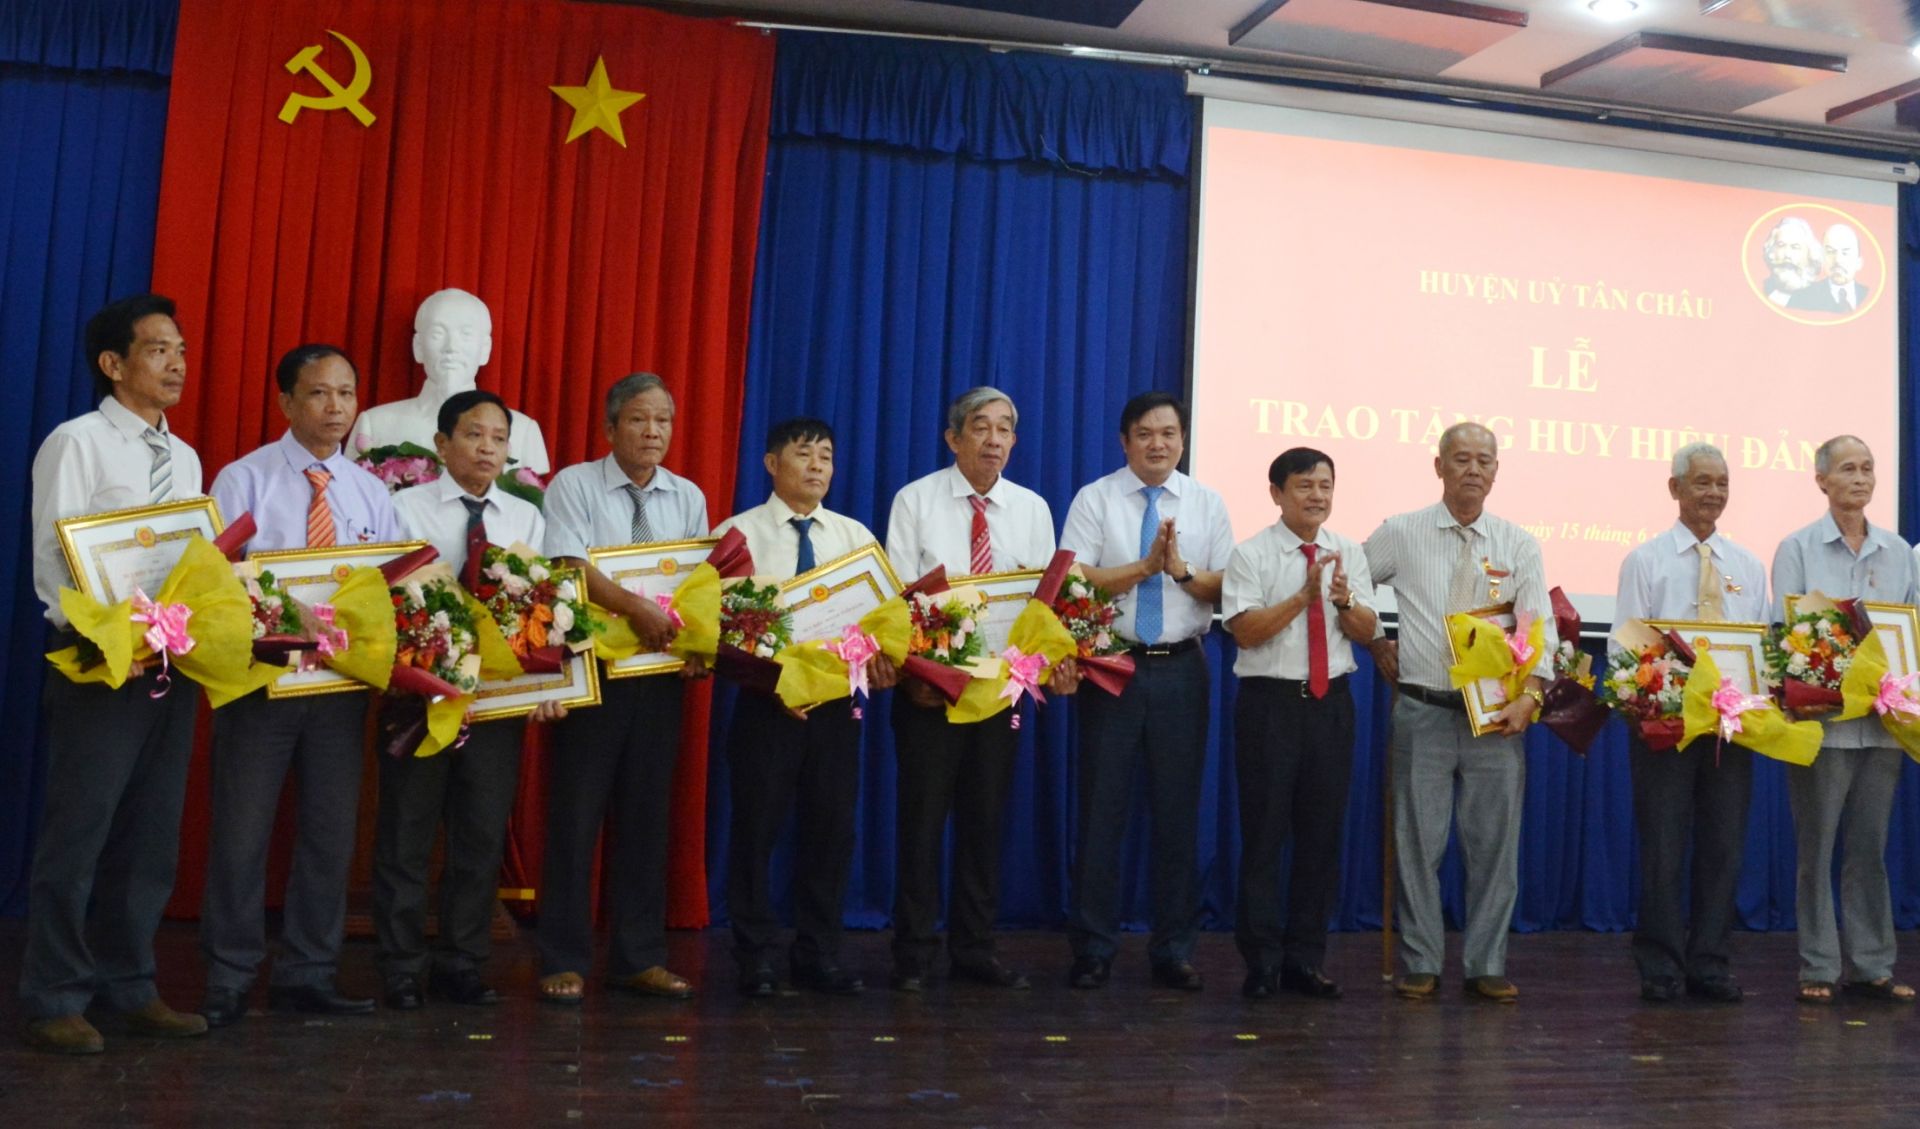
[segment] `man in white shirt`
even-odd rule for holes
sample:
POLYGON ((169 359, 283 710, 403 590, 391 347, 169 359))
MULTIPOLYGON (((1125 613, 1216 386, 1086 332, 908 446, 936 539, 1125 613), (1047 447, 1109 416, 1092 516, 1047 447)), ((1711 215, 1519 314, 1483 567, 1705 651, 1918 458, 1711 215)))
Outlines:
MULTIPOLYGON (((507 828, 518 785, 522 741, 527 721, 544 722, 565 716, 565 710, 548 701, 529 716, 471 723, 464 741, 431 757, 381 756, 374 867, 373 914, 387 1007, 407 1011, 424 1006, 423 978, 443 998, 465 1005, 493 1005, 499 997, 481 974, 490 953, 490 931, 507 828), (438 934, 430 949, 426 933, 429 867, 434 841, 444 823, 447 843, 439 883, 438 934)), ((546 528, 541 512, 530 503, 501 490, 495 483, 508 458, 512 415, 500 397, 486 390, 456 392, 441 405, 434 443, 447 472, 441 478, 395 495, 395 505, 406 536, 431 543, 457 575, 463 575, 468 557, 492 545, 541 545, 546 528)), ((424 707, 419 699, 394 696, 383 702, 382 736, 411 726, 424 707)))
MULTIPOLYGON (((1629 741, 1641 875, 1637 927, 1632 946, 1644 1001, 1669 1002, 1682 993, 1722 1002, 1739 1002, 1743 993, 1728 964, 1752 782, 1752 753, 1742 746, 1701 738, 1680 749, 1652 750, 1630 728, 1629 741), (1689 832, 1692 838, 1691 918, 1682 906, 1689 832)), ((1764 623, 1769 619, 1766 571, 1757 557, 1716 530, 1729 498, 1729 471, 1724 455, 1712 444, 1694 443, 1675 451, 1667 486, 1679 509, 1675 526, 1635 548, 1621 563, 1615 610, 1616 622, 1638 619, 1764 623)))
POLYGON ((1137 666, 1120 696, 1095 691, 1079 695, 1076 840, 1068 920, 1074 959, 1068 981, 1075 987, 1096 988, 1106 984, 1119 943, 1121 856, 1135 779, 1144 763, 1152 822, 1152 935, 1147 950, 1153 980, 1162 986, 1199 991, 1204 981, 1191 962, 1198 927, 1199 891, 1196 870, 1199 807, 1210 713, 1210 671, 1201 643, 1209 629, 1233 541, 1225 505, 1219 494, 1179 471, 1187 427, 1185 405, 1164 391, 1133 396, 1120 413, 1120 441, 1126 465, 1079 490, 1068 511, 1061 545, 1075 554, 1089 582, 1116 595, 1121 617, 1116 626, 1137 666))
MULTIPOLYGON (((203 1017, 174 1011, 157 995, 152 941, 173 886, 198 687, 175 671, 171 690, 159 693, 157 660, 140 669, 117 690, 47 673, 43 718, 48 744, 44 800, 30 880, 28 923, 19 986, 27 1045, 50 1053, 99 1054, 105 1041, 82 1014, 97 995, 124 1014, 130 1032, 161 1037, 196 1036, 207 1030, 203 1017)), ((187 373, 186 348, 170 298, 146 293, 112 303, 88 320, 84 344, 101 406, 56 428, 41 445, 31 470, 34 588, 46 606, 50 651, 78 642, 59 606, 59 589, 75 584, 61 553, 55 522, 61 519, 200 496, 202 467, 194 450, 170 431, 164 413, 181 399, 187 373)))
POLYGON ((1434 469, 1444 488, 1441 503, 1387 519, 1363 545, 1374 585, 1392 585, 1399 608, 1399 641, 1376 638, 1372 654, 1385 677, 1399 683, 1390 742, 1399 920, 1407 972, 1394 986, 1403 999, 1429 999, 1437 992, 1446 943, 1438 874, 1451 826, 1458 826, 1469 890, 1464 955, 1465 989, 1472 997, 1504 1003, 1516 1001, 1519 991, 1505 975, 1506 944, 1517 895, 1518 839, 1524 789, 1525 754, 1521 737, 1539 710, 1556 642, 1538 542, 1523 529, 1484 510, 1499 467, 1497 438, 1481 424, 1466 422, 1449 427, 1440 438, 1434 469), (1522 692, 1501 711, 1494 731, 1473 737, 1461 693, 1450 688, 1446 616, 1509 601, 1523 620, 1544 619, 1546 644, 1522 692))
MULTIPOLYGON (((727 743, 730 771, 728 904, 742 995, 770 997, 777 988, 772 959, 780 927, 771 899, 770 858, 790 814, 796 819, 793 871, 795 938, 789 954, 791 982, 818 992, 851 996, 864 990, 863 979, 839 966, 843 906, 854 844, 862 727, 847 699, 826 703, 802 714, 786 709, 773 695, 742 688, 735 699, 727 743)), ((757 576, 782 582, 876 541, 864 524, 822 506, 834 471, 834 435, 830 425, 818 419, 798 418, 775 424, 768 433, 763 462, 774 483, 769 500, 723 522, 715 535, 737 527, 746 538, 757 576)), ((875 690, 894 685, 894 667, 883 655, 871 661, 869 680, 875 690)))
POLYGON ((1363 547, 1324 527, 1333 507, 1336 471, 1331 457, 1312 448, 1291 448, 1275 458, 1269 469, 1270 492, 1281 519, 1234 549, 1223 585, 1223 617, 1237 644, 1236 761, 1242 846, 1236 939, 1248 969, 1243 996, 1266 999, 1282 988, 1320 999, 1338 999, 1341 988, 1323 973, 1327 927, 1339 880, 1339 852, 1352 768, 1355 717, 1347 677, 1357 668, 1350 642, 1370 643, 1377 625, 1369 569, 1363 547), (1284 925, 1276 892, 1280 854, 1290 836, 1293 845, 1284 925))
MULTIPOLYGON (((954 817, 954 847, 948 919, 951 972, 956 977, 1000 987, 1028 988, 1028 979, 997 960, 992 931, 998 901, 1001 828, 1018 740, 1011 709, 981 722, 962 725, 947 722, 944 699, 923 682, 907 678, 894 699, 893 720, 898 761, 898 850, 891 987, 902 992, 922 992, 940 949, 938 932, 940 865, 949 813, 954 817)), ((1039 495, 1006 479, 1002 474, 1017 439, 1017 410, 1004 392, 981 386, 964 393, 949 406, 945 439, 955 463, 900 489, 891 507, 885 547, 895 569, 907 583, 944 564, 949 576, 1045 568, 1056 549, 1050 509, 1039 495)))
MULTIPOLYGON (((665 967, 668 845, 685 680, 706 676, 703 665, 690 661, 677 678, 660 676, 602 679, 602 705, 577 712, 560 726, 549 763, 546 838, 539 895, 540 998, 553 1003, 577 1004, 584 993, 584 973, 593 965, 594 874, 603 825, 608 826, 607 915, 611 923, 608 981, 619 990, 679 1000, 693 995, 692 984, 665 967)), ((670 448, 676 416, 675 401, 658 374, 633 373, 612 384, 605 395, 603 416, 609 456, 565 468, 550 483, 546 497, 546 556, 585 570, 592 602, 626 618, 646 651, 664 651, 675 632, 658 603, 642 594, 628 591, 593 567, 587 557, 593 548, 705 538, 708 531, 707 501, 697 485, 662 466, 670 448)))
MULTIPOLYGON (((265 900, 268 852, 287 777, 296 777, 292 867, 286 884, 279 950, 270 972, 270 1005, 278 1009, 337 1015, 371 1013, 375 1001, 341 994, 336 984, 357 825, 368 693, 362 690, 274 699, 261 689, 214 713, 207 874, 199 931, 209 977, 200 1012, 213 1028, 239 1021, 267 947, 265 900)), ((248 551, 318 548, 400 540, 399 524, 385 484, 343 455, 342 445, 357 412, 357 371, 339 347, 308 343, 283 354, 274 376, 288 432, 222 469, 211 490, 226 515, 252 514, 257 527, 248 551)))

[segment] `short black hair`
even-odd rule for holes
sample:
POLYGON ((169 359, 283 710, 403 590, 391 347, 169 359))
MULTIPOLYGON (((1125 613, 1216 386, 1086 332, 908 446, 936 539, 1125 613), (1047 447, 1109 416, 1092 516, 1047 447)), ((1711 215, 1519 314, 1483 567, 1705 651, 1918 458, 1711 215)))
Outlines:
POLYGON ((778 455, 790 443, 800 442, 815 443, 823 440, 830 443, 835 441, 833 429, 826 421, 812 417, 794 417, 775 424, 769 429, 766 439, 766 454, 778 455))
POLYGON ((506 419, 510 434, 512 412, 501 398, 496 393, 480 389, 472 389, 449 396, 438 409, 437 430, 440 435, 451 438, 460 418, 475 407, 485 404, 491 404, 499 408, 506 419))
POLYGON ((358 377, 357 368, 340 347, 323 343, 309 343, 297 346, 283 355, 276 366, 275 377, 279 390, 285 394, 292 394, 296 387, 300 373, 306 366, 329 357, 340 357, 353 372, 357 385, 358 377))
POLYGON ((96 392, 102 399, 112 396, 113 383, 99 363, 100 354, 111 351, 124 358, 128 356, 135 338, 135 327, 140 320, 157 313, 177 320, 175 302, 170 298, 152 293, 144 293, 119 299, 100 309, 87 322, 83 336, 86 366, 92 376, 96 392))
POLYGON ((1176 413, 1183 437, 1188 431, 1187 409, 1182 401, 1169 393, 1158 391, 1151 391, 1134 396, 1126 403, 1121 412, 1119 431, 1122 437, 1127 436, 1132 426, 1145 415, 1161 407, 1171 407, 1176 413))
POLYGON ((1284 487, 1291 476, 1310 472, 1317 466, 1323 463, 1327 465, 1331 476, 1338 478, 1333 458, 1320 450, 1304 447, 1295 447, 1284 451, 1273 460, 1269 469, 1269 483, 1276 487, 1284 487))

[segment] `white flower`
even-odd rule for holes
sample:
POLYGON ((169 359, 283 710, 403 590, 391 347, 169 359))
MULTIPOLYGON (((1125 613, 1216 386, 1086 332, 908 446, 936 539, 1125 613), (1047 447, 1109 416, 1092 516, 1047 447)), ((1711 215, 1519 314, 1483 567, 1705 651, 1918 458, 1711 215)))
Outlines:
POLYGON ((485 574, 497 581, 506 582, 513 573, 504 561, 497 561, 492 565, 486 568, 485 574))
POLYGON ((252 623, 252 638, 258 639, 264 636, 266 632, 265 624, 257 619, 252 623))
POLYGON ((404 592, 409 603, 416 606, 423 605, 425 601, 424 591, 419 581, 408 581, 404 587, 404 592))
POLYGON ((549 570, 545 566, 535 563, 529 566, 528 574, 529 578, 535 583, 542 582, 549 578, 550 574, 549 570))
POLYGON ((1107 632, 1101 631, 1094 636, 1092 642, 1096 649, 1105 649, 1111 646, 1111 637, 1107 632))
POLYGON ((1805 674, 1810 666, 1806 655, 1795 653, 1789 659, 1787 665, 1788 672, 1797 675, 1805 674))
POLYGON ((945 647, 936 647, 933 651, 935 658, 950 658, 949 649, 945 647))
POLYGON ((503 580, 502 585, 508 596, 518 597, 527 592, 531 586, 531 581, 524 577, 515 574, 511 574, 503 580))
POLYGON ((565 580, 557 587, 556 591, 559 601, 573 601, 578 598, 577 591, 573 581, 565 580))
POLYGON ((433 628, 440 631, 447 631, 451 629, 450 617, 446 611, 442 610, 433 613, 430 622, 433 628))
POLYGON ((554 604, 553 611, 553 627, 564 638, 572 629, 575 623, 573 610, 569 604, 562 602, 554 604))
POLYGON ((970 617, 962 619, 958 625, 958 631, 963 635, 970 635, 975 629, 975 621, 970 617))
POLYGON ((753 652, 756 656, 761 657, 768 658, 772 657, 774 652, 772 645, 764 640, 756 644, 753 652))
POLYGON ((1811 633, 1810 626, 1807 622, 1802 622, 1795 624, 1792 628, 1792 633, 1801 636, 1806 636, 1811 633))

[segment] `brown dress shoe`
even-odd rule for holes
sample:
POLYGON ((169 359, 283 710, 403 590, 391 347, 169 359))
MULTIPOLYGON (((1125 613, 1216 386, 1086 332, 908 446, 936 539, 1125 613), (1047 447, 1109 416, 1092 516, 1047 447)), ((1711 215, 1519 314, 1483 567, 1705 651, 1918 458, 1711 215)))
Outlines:
POLYGON ((177 1012, 157 997, 140 1009, 123 1013, 130 1033, 162 1038, 180 1038, 205 1035, 209 1028, 206 1018, 199 1014, 177 1012))
POLYGON ((51 1053, 75 1055, 98 1054, 104 1050, 104 1038, 82 1015, 75 1014, 31 1021, 24 1027, 23 1036, 26 1043, 35 1050, 51 1053))
POLYGON ((1439 986, 1439 977, 1433 974, 1409 973, 1396 980, 1393 987, 1396 995, 1406 999, 1417 1000, 1425 1000, 1434 996, 1439 986))
POLYGON ((686 980, 669 971, 663 966, 654 966, 639 973, 611 980, 613 987, 638 994, 674 999, 689 999, 694 993, 692 985, 686 980))
POLYGON ((1482 976, 1467 979, 1463 986, 1467 995, 1499 1003, 1516 1003, 1520 992, 1511 981, 1499 976, 1482 976))

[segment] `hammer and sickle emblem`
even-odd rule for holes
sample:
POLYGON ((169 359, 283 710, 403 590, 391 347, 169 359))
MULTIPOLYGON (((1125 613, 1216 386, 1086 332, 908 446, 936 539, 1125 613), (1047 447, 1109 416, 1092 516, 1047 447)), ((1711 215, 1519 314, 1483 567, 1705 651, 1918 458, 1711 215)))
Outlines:
POLYGON ((360 101, 370 86, 371 72, 367 57, 354 41, 330 28, 327 33, 344 45, 351 54, 355 68, 351 80, 344 87, 316 61, 325 47, 321 43, 303 48, 285 63, 286 71, 296 75, 303 71, 310 73, 330 94, 326 97, 314 97, 295 93, 289 94, 278 115, 282 122, 292 124, 301 109, 324 111, 346 109, 364 126, 371 127, 376 117, 360 101))

